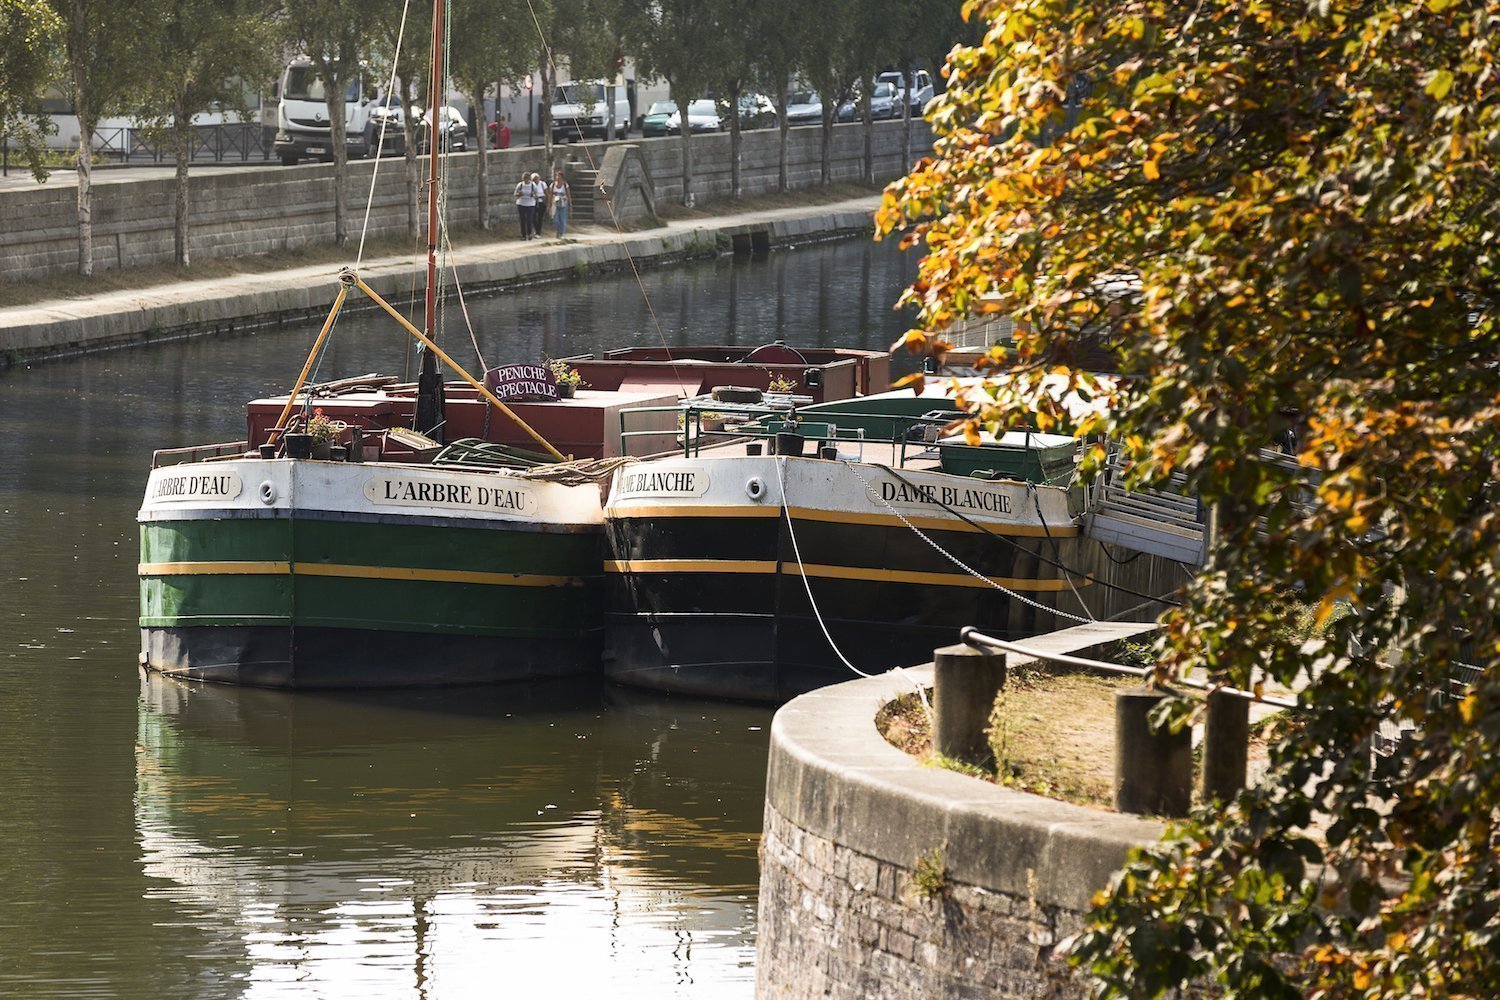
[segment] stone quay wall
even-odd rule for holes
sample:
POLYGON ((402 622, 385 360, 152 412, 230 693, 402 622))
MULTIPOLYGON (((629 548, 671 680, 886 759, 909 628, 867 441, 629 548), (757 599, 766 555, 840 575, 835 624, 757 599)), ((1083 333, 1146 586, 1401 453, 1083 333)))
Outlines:
POLYGON ((931 667, 837 685, 796 699, 779 711, 773 724, 761 862, 756 996, 762 1000, 814 998, 900 1000, 985 997, 1070 998, 1083 995, 1086 986, 1056 953, 1056 944, 1079 929, 1090 899, 1123 863, 1130 847, 1160 838, 1161 824, 1027 795, 949 771, 924 767, 885 742, 873 724, 880 705, 931 680, 931 667), (924 877, 945 868, 946 882, 936 894, 919 889, 919 870, 924 877))
MULTIPOLYGON (((243 167, 190 175, 190 256, 194 259, 262 254, 320 244, 334 243, 335 190, 331 163, 289 167, 243 167)), ((173 256, 174 187, 171 178, 133 179, 103 168, 94 174, 94 253, 96 270, 172 262, 173 256)), ((16 281, 77 271, 76 187, 60 184, 0 191, 0 280, 16 281)), ((550 165, 542 147, 525 147, 487 153, 490 212, 505 233, 516 224, 511 190, 524 171, 550 176, 550 165)), ((370 208, 369 236, 400 237, 408 232, 408 203, 404 159, 382 158, 370 208)), ((692 186, 698 201, 727 197, 731 190, 730 135, 692 136, 692 186)), ((633 141, 648 169, 657 203, 667 204, 682 197, 682 139, 669 137, 633 141)), ((767 129, 742 133, 742 194, 752 196, 777 189, 779 132, 767 129)), ((454 226, 475 225, 479 216, 477 152, 449 156, 446 218, 454 226)), ((788 130, 788 175, 792 188, 816 187, 820 178, 821 130, 814 126, 788 130)), ((835 181, 855 181, 863 175, 864 127, 858 123, 835 126, 832 145, 832 174, 835 181)), ((875 123, 872 145, 877 180, 889 180, 902 172, 903 122, 875 123)), ((350 161, 346 194, 350 237, 357 241, 363 222, 375 160, 350 161)), ((607 143, 555 145, 553 163, 580 169, 602 162, 607 143)), ((921 156, 932 143, 925 122, 912 121, 913 156, 921 156)))

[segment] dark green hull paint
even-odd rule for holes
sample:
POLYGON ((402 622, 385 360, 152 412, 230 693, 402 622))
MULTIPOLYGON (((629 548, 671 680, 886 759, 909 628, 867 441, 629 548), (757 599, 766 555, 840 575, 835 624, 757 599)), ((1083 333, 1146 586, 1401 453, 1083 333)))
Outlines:
POLYGON ((597 672, 602 628, 601 536, 592 532, 552 532, 328 518, 259 517, 144 522, 139 528, 142 563, 207 562, 290 563, 293 572, 270 574, 177 574, 140 578, 141 625, 146 665, 167 674, 236 683, 283 687, 346 687, 473 683, 597 672), (566 585, 519 585, 327 576, 296 571, 321 565, 368 567, 372 571, 412 569, 569 578, 566 585))

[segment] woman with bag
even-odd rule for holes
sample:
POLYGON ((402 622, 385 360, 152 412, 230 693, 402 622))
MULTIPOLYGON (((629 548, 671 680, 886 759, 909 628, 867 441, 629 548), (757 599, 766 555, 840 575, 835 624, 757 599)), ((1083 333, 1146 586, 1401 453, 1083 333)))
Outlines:
POLYGON ((523 173, 522 179, 516 186, 514 194, 520 222, 522 241, 531 239, 536 230, 535 207, 535 193, 528 175, 523 173))
POLYGON ((540 177, 539 173, 534 172, 530 175, 529 186, 533 209, 532 238, 540 238, 543 221, 543 215, 546 211, 547 187, 540 177))
POLYGON ((553 181, 548 190, 548 214, 552 217, 558 239, 565 236, 568 222, 571 199, 570 188, 562 170, 557 170, 553 181))

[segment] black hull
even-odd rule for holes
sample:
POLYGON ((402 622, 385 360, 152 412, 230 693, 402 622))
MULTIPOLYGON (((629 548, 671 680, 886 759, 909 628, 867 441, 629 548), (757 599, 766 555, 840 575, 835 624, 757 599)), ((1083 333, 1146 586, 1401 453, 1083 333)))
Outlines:
POLYGON ((569 639, 504 638, 309 627, 259 626, 142 627, 143 665, 168 677, 267 688, 294 689, 358 689, 449 686, 533 681, 598 674, 601 637, 597 630, 586 630, 569 639))
POLYGON ((604 676, 611 682, 675 694, 739 701, 778 702, 857 675, 844 662, 867 674, 931 661, 933 649, 957 642, 963 626, 976 626, 997 637, 1018 640, 1072 626, 1085 618, 1149 621, 1165 607, 1138 595, 1166 596, 1187 579, 1178 564, 1144 555, 1124 566, 1111 561, 1098 543, 1079 537, 998 539, 969 532, 930 530, 927 535, 986 576, 1010 580, 1018 597, 973 580, 905 526, 799 521, 795 529, 804 564, 823 574, 803 579, 783 519, 671 518, 611 518, 605 526, 615 567, 608 575, 604 676), (744 560, 759 553, 777 553, 775 562, 751 568, 744 560), (1071 587, 1053 562, 1075 568, 1071 587), (695 562, 694 572, 673 568, 673 562, 695 562), (920 582, 930 576, 942 576, 942 583, 920 582))

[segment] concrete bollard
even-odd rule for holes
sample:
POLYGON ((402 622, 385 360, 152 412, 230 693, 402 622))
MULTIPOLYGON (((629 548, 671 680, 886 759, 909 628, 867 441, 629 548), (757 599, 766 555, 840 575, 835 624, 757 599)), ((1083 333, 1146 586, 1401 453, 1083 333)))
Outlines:
POLYGON ((994 762, 987 732, 990 717, 996 700, 1005 683, 1007 657, 1002 653, 955 644, 934 651, 933 745, 936 752, 946 757, 978 766, 989 766, 994 762))
POLYGON ((1206 801, 1217 799, 1230 802, 1246 786, 1247 772, 1250 703, 1248 699, 1222 691, 1213 691, 1207 696, 1202 758, 1202 798, 1206 801))
POLYGON ((1159 815, 1169 817, 1185 817, 1191 806, 1193 770, 1191 732, 1187 727, 1177 733, 1153 732, 1147 719, 1154 706, 1176 693, 1169 689, 1137 687, 1116 691, 1115 774, 1115 808, 1122 813, 1159 815))

